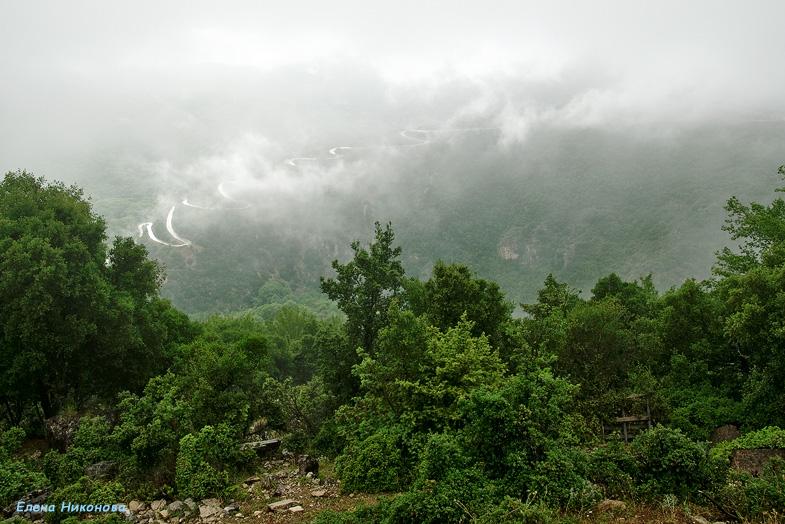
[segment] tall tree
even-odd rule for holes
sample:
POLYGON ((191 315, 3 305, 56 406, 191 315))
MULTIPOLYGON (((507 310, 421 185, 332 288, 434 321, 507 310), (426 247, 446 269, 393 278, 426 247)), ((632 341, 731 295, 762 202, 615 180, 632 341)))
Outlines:
POLYGON ((431 324, 443 331, 455 326, 460 322, 464 314, 473 324, 472 332, 474 336, 487 335, 495 346, 499 342, 502 325, 511 319, 512 303, 506 301, 502 292, 496 283, 475 277, 472 271, 464 264, 447 264, 439 260, 434 266, 432 276, 424 285, 424 299, 422 303, 423 311, 414 311, 418 314, 425 314, 431 324))
POLYGON ((189 321, 157 297, 161 269, 147 259, 146 251, 129 240, 118 239, 108 252, 105 243, 105 222, 95 215, 80 189, 46 181, 20 171, 6 174, 0 185, 0 369, 0 404, 7 419, 18 421, 25 407, 35 404, 49 417, 68 399, 79 402, 91 395, 108 396, 121 389, 141 387, 150 375, 163 365, 164 350, 173 340, 187 336, 189 321))
POLYGON ((321 278, 321 289, 330 299, 335 301, 347 317, 347 331, 350 343, 363 348, 367 352, 372 353, 378 333, 387 323, 388 308, 391 302, 402 290, 404 275, 404 270, 399 258, 401 253, 400 247, 393 247, 394 233, 390 222, 384 228, 376 221, 375 226, 375 238, 366 249, 361 246, 359 241, 354 241, 351 245, 354 255, 352 260, 345 264, 333 261, 332 266, 336 273, 336 278, 321 278))

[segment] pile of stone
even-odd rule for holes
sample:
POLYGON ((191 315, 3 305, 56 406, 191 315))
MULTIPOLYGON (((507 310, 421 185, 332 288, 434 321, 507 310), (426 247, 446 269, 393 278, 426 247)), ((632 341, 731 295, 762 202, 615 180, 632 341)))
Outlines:
POLYGON ((187 520, 198 520, 206 523, 215 522, 227 516, 242 517, 238 505, 234 503, 224 506, 219 499, 212 498, 202 500, 198 503, 189 498, 182 501, 177 500, 169 503, 162 499, 147 503, 134 500, 129 503, 127 520, 139 524, 150 524, 164 522, 171 524, 178 524, 187 520))
POLYGON ((267 508, 269 512, 282 511, 288 511, 292 513, 299 513, 304 511, 304 508, 300 504, 300 503, 292 499, 285 499, 283 500, 268 504, 267 508))

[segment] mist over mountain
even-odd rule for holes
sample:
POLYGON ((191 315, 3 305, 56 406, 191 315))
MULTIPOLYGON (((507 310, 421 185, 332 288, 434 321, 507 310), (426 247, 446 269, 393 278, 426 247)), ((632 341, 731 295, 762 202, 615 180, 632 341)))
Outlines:
POLYGON ((139 0, 126 2, 32 0, 0 6, 0 521, 39 524, 389 523, 781 522, 785 511, 785 136, 785 2, 777 0, 593 0, 286 1, 139 0))
POLYGON ((11 81, 0 86, 0 154, 6 170, 21 168, 83 186, 114 234, 133 236, 168 267, 164 294, 189 313, 231 310, 259 304, 258 289, 271 278, 282 279, 296 289, 314 290, 333 258, 347 258, 351 239, 368 239, 374 221, 393 221, 410 275, 426 277, 437 258, 468 263, 483 276, 497 280, 513 301, 528 301, 549 272, 584 291, 610 270, 630 279, 651 273, 661 290, 692 276, 708 277, 715 252, 731 240, 721 231, 724 202, 730 195, 764 200, 775 183, 785 133, 784 74, 770 67, 782 57, 773 17, 735 5, 711 6, 712 20, 703 19, 700 2, 685 7, 674 2, 657 11, 613 4, 614 22, 602 18, 602 7, 507 5, 495 14, 465 3, 436 6, 405 14, 412 5, 376 10, 348 1, 326 13, 306 3, 266 11, 247 5, 221 13, 199 2, 185 13, 167 6, 152 14, 152 4, 98 15, 95 4, 86 1, 72 9, 23 7, 0 22, 11 43, 0 56, 11 81), (34 28, 49 39, 35 39, 24 28, 34 28))

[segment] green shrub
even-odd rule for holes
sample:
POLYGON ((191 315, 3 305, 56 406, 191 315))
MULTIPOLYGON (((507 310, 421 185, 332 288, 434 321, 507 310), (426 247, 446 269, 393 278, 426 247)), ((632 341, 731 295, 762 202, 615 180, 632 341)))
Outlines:
POLYGON ((25 437, 25 433, 23 429, 19 427, 13 427, 4 431, 0 430, 0 459, 8 458, 21 447, 21 445, 25 437))
POLYGON ((489 510, 499 499, 497 486, 478 470, 470 467, 470 469, 450 470, 441 481, 427 481, 419 484, 417 488, 393 499, 390 503, 386 522, 406 524, 446 523, 470 521, 489 510))
POLYGON ((683 405, 675 408, 670 412, 670 425, 683 431, 692 438, 704 441, 709 440, 712 431, 719 426, 739 420, 741 415, 740 404, 735 400, 698 389, 699 390, 689 390, 683 393, 690 398, 689 402, 685 401, 683 405))
POLYGON ((329 510, 320 512, 312 522, 314 524, 388 524, 390 521, 387 516, 389 510, 390 500, 383 497, 375 504, 371 505, 361 504, 350 511, 340 512, 329 510))
POLYGON ((122 460, 120 454, 114 449, 111 437, 111 429, 107 420, 103 417, 85 417, 80 420, 72 444, 64 454, 53 450, 47 452, 43 461, 43 470, 55 487, 62 487, 74 482, 84 475, 85 466, 104 460, 122 460))
POLYGON ((591 452, 587 469, 588 477, 592 482, 600 486, 606 498, 623 499, 630 497, 634 494, 635 486, 634 480, 638 475, 638 465, 627 444, 617 441, 612 441, 607 444, 598 448, 591 452))
POLYGON ((178 491, 181 496, 199 499, 215 496, 220 497, 225 495, 230 485, 227 470, 248 461, 252 458, 252 453, 240 452, 238 442, 229 426, 222 424, 216 427, 206 426, 197 433, 184 436, 180 442, 180 447, 176 462, 176 482, 178 491))
POLYGON ((443 479, 451 469, 462 469, 468 466, 469 460, 464 449, 458 440, 452 433, 431 435, 419 456, 419 463, 416 477, 421 481, 432 480, 438 481, 443 479))
POLYGON ((594 506, 603 497, 599 488, 587 480, 588 458, 586 453, 577 448, 553 449, 548 452, 546 459, 536 464, 531 487, 538 493, 538 499, 551 506, 581 511, 594 506))
POLYGON ((346 438, 341 434, 340 429, 334 417, 331 417, 322 423, 316 435, 311 443, 312 449, 321 454, 331 457, 337 457, 346 446, 346 438))
POLYGON ((761 516, 766 512, 785 512, 785 460, 775 456, 766 466, 760 477, 754 477, 747 472, 735 470, 729 470, 726 482, 717 490, 716 497, 721 500, 724 506, 744 518, 754 519, 761 516))
MULTIPOLYGON (((136 470, 137 476, 144 476, 161 467, 164 471, 173 471, 180 439, 191 431, 193 407, 187 402, 174 374, 168 373, 151 379, 145 387, 142 397, 131 394, 122 395, 119 402, 120 421, 113 431, 112 440, 118 449, 127 450, 131 457, 132 468, 136 470)), ((172 478, 166 478, 165 482, 171 482, 172 478)))
POLYGON ((686 497, 707 486, 712 477, 706 446, 691 440, 679 430, 659 425, 642 433, 631 443, 631 451, 638 465, 637 478, 639 493, 645 497, 669 494, 686 497))
POLYGON ((765 448, 770 449, 785 449, 785 430, 775 426, 769 426, 762 429, 747 433, 733 440, 722 442, 713 447, 710 452, 712 458, 728 463, 734 450, 743 449, 765 448))
POLYGON ((345 453, 336 459, 336 471, 342 482, 342 491, 358 491, 372 493, 396 491, 402 488, 405 484, 407 470, 403 456, 404 439, 401 429, 397 427, 383 427, 365 439, 356 444, 349 447, 345 453))
POLYGON ((505 497, 499 505, 488 512, 480 516, 477 520, 477 524, 565 524, 573 521, 573 519, 562 517, 554 510, 542 504, 534 504, 510 497, 505 497))
POLYGON ((74 482, 84 475, 85 466, 89 464, 85 451, 80 448, 69 450, 69 453, 61 453, 55 450, 50 450, 44 455, 43 462, 43 471, 54 487, 60 487, 65 486, 74 482))
POLYGON ((12 454, 17 451, 25 437, 25 432, 20 428, 16 427, 5 431, 0 431, 0 508, 7 506, 23 495, 34 489, 41 488, 47 485, 47 479, 43 474, 36 471, 24 461, 12 458, 12 454))
POLYGON ((46 514, 46 521, 52 523, 58 523, 71 518, 60 512, 60 503, 65 502, 76 504, 117 504, 125 501, 126 489, 118 482, 104 482, 91 479, 84 476, 72 483, 59 488, 52 493, 47 502, 56 506, 56 512, 46 514))
POLYGON ((72 447, 82 448, 96 453, 96 460, 105 458, 111 445, 110 437, 112 428, 106 418, 101 416, 85 417, 80 419, 78 427, 74 434, 72 447))

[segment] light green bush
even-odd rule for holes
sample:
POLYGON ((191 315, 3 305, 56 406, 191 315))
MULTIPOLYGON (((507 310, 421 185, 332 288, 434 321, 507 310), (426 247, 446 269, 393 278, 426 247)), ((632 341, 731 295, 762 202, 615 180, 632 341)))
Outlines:
POLYGON ((197 433, 184 436, 180 441, 179 451, 176 462, 176 483, 179 495, 199 499, 215 496, 220 497, 225 495, 230 486, 228 471, 252 459, 252 452, 240 452, 239 444, 229 426, 222 424, 216 427, 206 426, 197 433))
POLYGON ((336 471, 342 482, 342 491, 360 491, 372 493, 396 491, 404 487, 407 476, 407 469, 403 456, 402 449, 405 445, 402 432, 399 427, 384 427, 355 445, 349 447, 343 455, 339 456, 336 462, 336 471))

